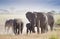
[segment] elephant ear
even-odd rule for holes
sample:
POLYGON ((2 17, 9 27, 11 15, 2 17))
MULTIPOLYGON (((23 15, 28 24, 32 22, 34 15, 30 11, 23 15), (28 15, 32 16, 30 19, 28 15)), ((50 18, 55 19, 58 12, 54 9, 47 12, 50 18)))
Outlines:
POLYGON ((33 16, 32 12, 27 12, 26 14, 26 18, 30 21, 31 21, 33 16))

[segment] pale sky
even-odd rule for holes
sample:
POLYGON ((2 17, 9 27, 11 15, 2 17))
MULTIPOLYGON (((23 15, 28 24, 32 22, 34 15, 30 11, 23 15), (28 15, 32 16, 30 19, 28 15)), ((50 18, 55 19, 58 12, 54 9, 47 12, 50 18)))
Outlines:
POLYGON ((60 11, 60 0, 0 0, 0 9, 7 10, 11 10, 9 11, 15 10, 13 11, 17 10, 18 12, 18 10, 25 11, 25 10, 30 11, 43 11, 44 12, 53 10, 58 11, 60 11), (12 8, 13 8, 13 9, 12 10, 12 8))

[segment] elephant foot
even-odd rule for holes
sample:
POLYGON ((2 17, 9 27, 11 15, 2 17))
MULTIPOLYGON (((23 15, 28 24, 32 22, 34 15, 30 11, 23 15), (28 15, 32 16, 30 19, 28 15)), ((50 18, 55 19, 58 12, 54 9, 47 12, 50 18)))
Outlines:
POLYGON ((39 31, 36 32, 39 34, 39 31))
POLYGON ((32 32, 35 33, 35 29, 33 27, 32 32))
POLYGON ((41 34, 45 33, 45 30, 43 29, 41 29, 41 34))
POLYGON ((31 31, 34 33, 35 33, 35 31, 31 31))
POLYGON ((18 36, 20 34, 18 30, 18 36))
POLYGON ((53 27, 51 27, 51 31, 53 31, 53 27))
POLYGON ((41 34, 46 33, 43 31, 41 31, 41 34))
POLYGON ((53 29, 50 30, 53 31, 53 29))

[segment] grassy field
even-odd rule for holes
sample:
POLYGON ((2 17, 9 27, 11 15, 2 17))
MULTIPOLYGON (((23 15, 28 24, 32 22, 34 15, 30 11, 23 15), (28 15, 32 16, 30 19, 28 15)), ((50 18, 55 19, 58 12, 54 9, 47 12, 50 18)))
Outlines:
POLYGON ((31 33, 33 34, 29 34, 27 35, 28 34, 20 35, 0 35, 0 39, 60 39, 60 31, 53 31, 51 32, 52 31, 42 34, 35 34, 31 33))
MULTIPOLYGON (((31 33, 33 34, 28 34, 27 36, 26 32, 26 29, 23 30, 25 34, 19 35, 15 35, 7 34, 3 34, 5 33, 4 28, 5 21, 9 19, 20 18, 24 21, 24 27, 27 22, 28 22, 24 14, 24 16, 22 15, 8 15, 4 14, 6 15, 0 15, 0 32, 1 36, 0 34, 0 39, 60 39, 60 27, 56 28, 57 29, 51 32, 52 31, 48 31, 48 32, 43 34, 39 34, 35 33, 36 34, 31 33)), ((60 19, 60 15, 54 15, 55 23, 57 22, 58 24, 57 20, 60 19)))
POLYGON ((59 20, 60 20, 60 14, 56 15, 54 15, 55 23, 59 20))

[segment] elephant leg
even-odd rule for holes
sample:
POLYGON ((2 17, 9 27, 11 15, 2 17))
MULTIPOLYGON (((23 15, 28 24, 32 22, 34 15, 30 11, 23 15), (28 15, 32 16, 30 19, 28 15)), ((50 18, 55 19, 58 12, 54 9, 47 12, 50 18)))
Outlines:
POLYGON ((18 30, 18 34, 20 34, 19 28, 18 30))
POLYGON ((51 32, 53 30, 53 26, 51 26, 51 32))
POLYGON ((50 24, 51 32, 53 30, 53 26, 51 25, 50 24))
POLYGON ((28 28, 27 30, 27 35, 28 33, 28 28))
POLYGON ((17 29, 13 28, 13 31, 16 36, 16 30, 17 29))
POLYGON ((51 32, 53 29, 53 23, 50 24, 51 32))
POLYGON ((16 36, 17 33, 17 29, 15 24, 14 23, 12 30, 13 28, 13 32, 16 36))
POLYGON ((17 34, 17 30, 16 26, 13 26, 13 31, 15 35, 17 34))
POLYGON ((40 22, 39 18, 38 20, 37 18, 36 20, 37 32, 39 34, 40 22))
POLYGON ((31 33, 31 28, 30 30, 30 35, 31 33))
POLYGON ((23 22, 21 25, 21 35, 23 31, 23 22))
POLYGON ((9 31, 10 27, 7 27, 7 34, 9 34, 9 31))
POLYGON ((16 32, 19 36, 20 32, 20 29, 18 28, 16 30, 16 32))
POLYGON ((36 27, 32 27, 32 32, 35 33, 35 29, 34 28, 36 27))
POLYGON ((39 27, 37 27, 37 32, 39 35, 39 27))
POLYGON ((17 30, 16 28, 15 34, 17 34, 17 30))
POLYGON ((33 20, 29 23, 31 23, 31 29, 33 33, 35 33, 35 29, 33 28, 35 28, 34 24, 34 20, 33 20))
POLYGON ((45 33, 45 31, 43 27, 41 29, 41 33, 45 33))
POLYGON ((45 32, 49 31, 48 30, 48 26, 46 24, 44 28, 45 32))
POLYGON ((14 29, 14 33, 16 36, 17 32, 17 29, 14 29))
POLYGON ((24 29, 21 29, 21 35, 23 30, 24 29))
POLYGON ((48 27, 45 27, 45 31, 47 32, 48 31, 48 27))
POLYGON ((15 33, 16 36, 17 33, 17 28, 14 33, 15 33))
POLYGON ((21 34, 20 33, 19 29, 17 29, 17 35, 21 34))

